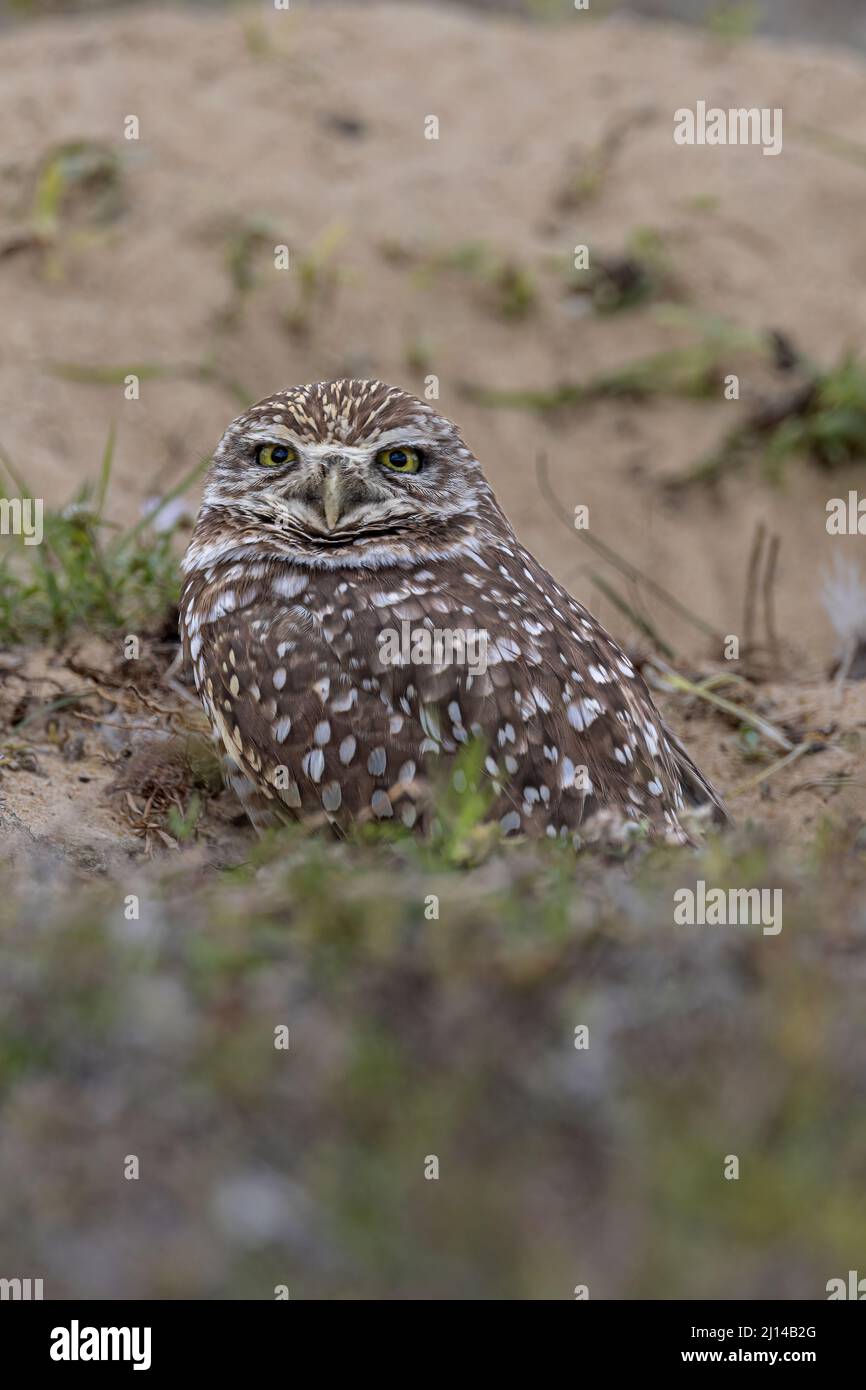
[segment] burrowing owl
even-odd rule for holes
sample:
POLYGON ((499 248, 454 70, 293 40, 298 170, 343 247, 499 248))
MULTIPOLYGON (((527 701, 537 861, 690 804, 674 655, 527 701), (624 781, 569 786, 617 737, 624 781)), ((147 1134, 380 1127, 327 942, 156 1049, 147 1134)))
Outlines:
POLYGON ((180 627, 200 697, 224 749, 227 776, 258 829, 282 818, 335 825, 396 816, 411 827, 428 813, 436 769, 476 738, 486 745, 484 767, 495 815, 506 833, 581 836, 600 813, 683 840, 682 808, 703 802, 722 815, 719 799, 661 719, 644 682, 627 657, 585 608, 569 596, 519 542, 457 427, 418 399, 378 381, 341 380, 296 387, 266 398, 231 423, 216 449, 184 567, 180 627))

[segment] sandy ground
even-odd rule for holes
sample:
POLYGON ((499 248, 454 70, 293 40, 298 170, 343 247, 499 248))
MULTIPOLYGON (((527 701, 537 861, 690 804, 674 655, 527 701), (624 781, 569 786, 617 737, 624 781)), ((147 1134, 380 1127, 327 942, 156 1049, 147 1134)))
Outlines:
MULTIPOLYGON (((57 379, 50 363, 111 368, 200 364, 208 357, 252 399, 292 382, 345 373, 373 374, 418 392, 428 371, 439 375, 442 410, 458 418, 526 542, 579 591, 587 590, 586 555, 552 518, 535 482, 534 458, 543 449, 565 508, 589 504, 591 528, 644 570, 688 595, 691 606, 724 632, 739 631, 748 545, 759 518, 782 536, 779 623, 801 652, 827 654, 831 640, 817 594, 822 567, 839 551, 855 554, 860 541, 825 535, 825 501, 857 484, 859 470, 828 477, 795 466, 784 490, 742 480, 674 506, 657 484, 713 445, 744 403, 602 404, 554 421, 468 403, 459 388, 469 380, 497 387, 545 386, 610 368, 683 339, 647 312, 603 318, 578 315, 551 260, 569 258, 576 243, 616 255, 636 228, 657 230, 690 306, 756 329, 779 327, 822 363, 862 344, 866 289, 861 231, 866 175, 815 143, 814 128, 866 144, 866 74, 860 61, 760 41, 728 50, 683 31, 652 29, 652 64, 645 29, 575 19, 554 29, 418 6, 325 7, 283 14, 184 14, 156 10, 44 23, 2 36, 4 157, 0 175, 0 225, 8 238, 25 223, 40 165, 59 141, 106 141, 123 160, 126 212, 104 227, 82 226, 71 211, 51 267, 34 249, 0 259, 2 444, 36 491, 56 503, 96 470, 111 419, 120 428, 113 506, 126 516, 212 446, 238 405, 227 385, 166 378, 144 380, 139 401, 125 401, 121 385, 84 385, 57 379), (502 321, 459 271, 422 276, 398 251, 436 255, 479 240, 530 269, 539 278, 539 308, 521 321, 502 321), (685 148, 674 145, 672 111, 700 98, 725 107, 756 102, 785 110, 785 148, 775 159, 754 148, 685 148), (258 282, 227 326, 226 238, 234 224, 266 221, 269 243, 289 245, 295 271, 277 272, 266 252, 254 264, 258 282), (562 207, 562 188, 598 142, 619 128, 625 131, 601 189, 580 207, 562 207), (334 287, 311 304, 306 332, 287 331, 285 316, 297 310, 302 263, 332 235, 334 287), (140 141, 123 140, 123 120, 139 117, 140 141), (423 139, 427 114, 440 118, 440 140, 423 139), (51 70, 52 100, 44 101, 45 73, 51 70)), ((693 644, 693 634, 665 614, 665 631, 678 646, 693 644)), ((732 354, 745 398, 754 366, 732 354)))
MULTIPOLYGON (((6 858, 43 861, 47 870, 71 869, 84 879, 116 872, 129 862, 175 847, 166 813, 175 789, 177 810, 184 812, 194 794, 202 805, 194 830, 200 859, 214 867, 241 863, 256 840, 231 793, 220 788, 218 776, 202 782, 186 755, 188 740, 197 741, 202 724, 196 707, 158 683, 138 695, 115 685, 119 666, 108 643, 92 642, 68 658, 37 652, 18 656, 0 681, 0 713, 4 734, 0 747, 0 814, 6 858), (61 695, 84 692, 77 704, 56 708, 61 695)), ((739 720, 709 708, 697 698, 656 691, 661 707, 702 768, 723 793, 736 823, 788 843, 811 844, 823 822, 856 825, 864 804, 863 745, 866 734, 866 685, 852 682, 838 689, 825 681, 767 684, 748 690, 746 705, 769 721, 795 752, 786 766, 776 768, 785 751, 770 752, 739 720)))
MULTIPOLYGON (((119 429, 110 510, 125 521, 210 449, 241 403, 292 382, 339 375, 375 375, 420 393, 430 372, 439 377, 441 410, 459 420, 524 541, 623 639, 632 636, 626 619, 593 585, 593 574, 616 578, 576 537, 569 520, 576 504, 589 506, 590 532, 677 595, 720 634, 742 633, 747 561, 757 523, 782 538, 777 588, 780 670, 793 683, 766 696, 774 712, 809 705, 811 727, 845 731, 849 763, 864 723, 862 699, 852 688, 841 707, 825 678, 834 640, 818 596, 823 573, 837 556, 857 562, 863 538, 827 536, 824 504, 859 484, 861 464, 829 475, 797 461, 777 488, 752 468, 712 489, 671 496, 660 484, 711 448, 767 383, 748 354, 732 350, 728 367, 742 378, 741 402, 608 401, 551 416, 482 406, 465 395, 467 383, 515 389, 583 379, 695 336, 663 323, 651 307, 605 317, 582 311, 562 272, 578 242, 600 256, 618 256, 640 228, 658 234, 680 302, 697 316, 718 314, 747 329, 781 328, 810 356, 826 365, 863 346, 866 284, 862 236, 866 173, 822 143, 815 131, 866 145, 866 70, 855 59, 762 41, 725 48, 696 33, 586 20, 536 27, 456 10, 324 4, 277 14, 259 8, 211 15, 157 9, 35 24, 0 38, 4 151, 0 169, 1 445, 36 494, 60 504, 96 472, 111 422, 119 429), (105 205, 68 201, 50 251, 27 240, 40 172, 59 143, 101 141, 122 163, 120 195, 105 205), (753 103, 784 108, 785 147, 775 159, 754 148, 681 148, 672 141, 673 110, 701 99, 726 107, 753 103), (524 317, 504 317, 491 284, 445 263, 469 243, 480 243, 532 277, 537 299, 524 317), (240 294, 227 265, 239 236, 251 238, 250 285, 240 294), (581 199, 567 196, 608 141, 604 174, 581 199), (544 455, 562 512, 557 518, 537 485, 537 457, 544 455), (104 384, 65 380, 57 364, 109 372, 104 384), (141 399, 125 400, 122 376, 139 371, 141 399), (273 245, 290 247, 290 271, 273 269, 273 245), (139 118, 140 140, 122 138, 127 116, 139 118), (427 116, 439 117, 439 140, 423 138, 427 116)), ((62 766, 41 809, 35 774, 7 765, 2 783, 8 813, 50 835, 59 816, 93 839, 117 833, 96 796, 109 771, 62 766)), ((696 717, 685 733, 725 790, 737 789, 751 774, 716 715, 696 717)), ((629 591, 685 662, 719 661, 716 646, 638 585, 629 591)), ((809 812, 785 808, 785 791, 806 778, 803 761, 734 808, 802 823, 839 789, 809 790, 809 812)), ((3 698, 11 708, 21 693, 10 677, 3 698)), ((89 734, 83 756, 106 756, 89 734)), ((843 794, 857 804, 857 779, 843 794)))

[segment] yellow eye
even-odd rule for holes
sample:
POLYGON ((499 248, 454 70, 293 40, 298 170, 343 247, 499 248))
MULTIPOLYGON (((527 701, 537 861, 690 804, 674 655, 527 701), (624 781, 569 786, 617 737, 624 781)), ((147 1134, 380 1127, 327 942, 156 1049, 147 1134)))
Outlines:
POLYGON ((296 461, 296 451, 290 446, 281 444, 279 445, 267 445, 259 446, 256 451, 256 463, 263 467, 278 467, 290 462, 296 461))
POLYGON ((389 470, 406 474, 415 474, 419 472, 422 460, 420 452, 414 449, 406 447, 381 450, 376 457, 376 461, 389 470))

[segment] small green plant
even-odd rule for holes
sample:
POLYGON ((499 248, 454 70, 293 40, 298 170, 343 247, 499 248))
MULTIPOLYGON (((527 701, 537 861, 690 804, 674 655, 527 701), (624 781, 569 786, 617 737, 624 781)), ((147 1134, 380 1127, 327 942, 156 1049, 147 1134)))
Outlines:
POLYGON ((425 374, 432 369, 434 358, 433 348, 428 340, 422 336, 416 334, 406 343, 405 356, 406 364, 409 369, 420 374, 425 374))
POLYGON ((675 306, 665 306, 664 312, 659 311, 660 320, 673 327, 698 326, 699 336, 690 345, 667 349, 631 360, 622 366, 579 382, 564 382, 545 388, 489 388, 470 383, 463 388, 469 397, 485 405, 529 409, 544 412, 579 406, 605 398, 629 398, 641 400, 657 396, 672 396, 690 399, 708 399, 719 395, 734 353, 768 352, 767 343, 756 334, 739 329, 710 315, 699 319, 675 306))
POLYGON ((784 461, 793 454, 805 454, 821 467, 832 469, 866 458, 866 370, 862 361, 854 355, 846 355, 837 366, 817 379, 814 392, 802 411, 789 420, 783 421, 772 433, 766 449, 766 462, 771 473, 775 473, 784 461))
POLYGON ((37 182, 33 211, 35 226, 47 236, 56 236, 63 215, 78 199, 86 204, 89 218, 102 222, 113 220, 121 211, 124 203, 122 165, 117 153, 107 145, 97 141, 81 140, 60 145, 45 158, 37 182))
MULTIPOLYGON (((12 644, 36 640, 64 641, 76 628, 102 632, 141 630, 161 620, 178 597, 179 579, 177 556, 170 530, 162 530, 153 524, 169 502, 186 490, 205 467, 203 463, 190 470, 147 516, 128 529, 111 534, 116 529, 105 519, 104 510, 114 455, 115 437, 110 431, 97 484, 85 484, 66 508, 45 513, 42 544, 28 545, 8 537, 0 561, 0 642, 12 644)), ((4 470, 13 485, 10 491, 22 499, 30 495, 7 456, 0 454, 4 470)))
POLYGON ((767 479, 778 484, 788 463, 795 457, 805 457, 821 469, 832 470, 866 459, 866 368, 858 357, 848 354, 833 369, 823 372, 812 367, 780 401, 761 401, 743 424, 728 432, 718 447, 671 481, 668 486, 678 487, 714 481, 758 458, 767 479))
POLYGON ((651 228, 641 227, 635 229, 629 237, 623 254, 615 257, 594 255, 586 269, 577 270, 568 261, 566 280, 569 294, 588 296, 595 312, 602 315, 632 310, 648 302, 674 296, 679 292, 671 267, 670 259, 660 233, 651 228))
POLYGON ((193 837, 201 814, 202 806, 200 795, 194 791, 183 811, 174 806, 168 807, 168 822, 169 830, 177 842, 182 843, 193 837))
POLYGON ((40 252, 43 273, 49 278, 59 279, 63 272, 62 252, 68 247, 86 245, 105 236, 107 227, 122 214, 126 206, 126 191, 122 159, 111 146, 100 141, 78 140, 56 146, 46 154, 37 170, 31 202, 21 230, 4 240, 3 250, 7 253, 32 249, 40 252))
POLYGON ((500 318, 513 321, 525 319, 537 307, 537 288, 534 277, 528 268, 510 256, 504 255, 484 241, 468 241, 426 257, 421 266, 418 277, 421 284, 428 285, 435 275, 455 271, 474 281, 480 286, 483 300, 489 309, 500 318))
POLYGON ((210 353, 198 362, 150 362, 118 365, 88 364, 60 361, 45 362, 45 369, 55 377, 78 384, 104 386, 123 386, 129 376, 137 376, 139 381, 162 379, 180 380, 214 383, 222 388, 241 410, 245 410, 255 398, 249 389, 232 374, 220 367, 217 353, 210 353))
POLYGON ((290 57, 294 49, 293 34, 291 23, 292 16, 284 11, 278 17, 279 23, 267 23, 265 19, 248 0, 239 0, 238 7, 240 11, 239 20, 244 46, 248 55, 253 59, 259 61, 283 60, 290 57))
POLYGON ((486 821, 496 798, 496 792, 485 764, 487 749, 483 740, 473 738, 461 751, 448 770, 447 778, 437 790, 434 800, 435 808, 429 850, 434 862, 451 867, 476 863, 486 856, 500 837, 498 828, 486 821))
POLYGON ((248 297, 256 286, 258 279, 258 262, 266 253, 273 257, 273 249, 281 240, 277 230, 267 217, 260 216, 251 216, 238 219, 232 226, 224 239, 224 260, 230 286, 229 301, 219 315, 220 326, 224 328, 235 327, 240 320, 248 297))
POLYGON ((273 40, 266 26, 258 16, 249 15, 242 19, 242 31, 245 48, 250 57, 259 60, 272 58, 275 53, 273 40))
POLYGON ((711 193, 699 193, 683 199, 682 206, 691 211, 703 214, 712 214, 718 211, 722 201, 718 195, 711 193))
POLYGON ((713 37, 729 43, 738 42, 748 38, 754 33, 760 18, 760 12, 755 0, 723 0, 710 13, 707 20, 708 27, 713 37))
POLYGON ((335 223, 324 230, 316 239, 290 272, 295 289, 294 302, 283 313, 283 325, 291 335, 303 337, 309 333, 317 310, 332 301, 341 279, 341 271, 335 260, 336 253, 348 230, 341 224, 335 223))
POLYGON ((627 397, 639 400, 661 395, 706 399, 718 388, 721 378, 721 365, 717 354, 708 346, 694 348, 667 350, 636 359, 613 371, 602 373, 583 382, 564 382, 549 388, 526 388, 508 389, 467 387, 467 393, 482 404, 535 410, 542 412, 577 406, 608 397, 627 397))
MULTIPOLYGON (((564 213, 571 213, 600 198, 606 187, 613 171, 616 160, 631 132, 642 124, 649 113, 647 107, 639 106, 631 109, 614 120, 594 143, 571 154, 564 172, 555 201, 557 209, 564 213)), ((600 18, 602 11, 594 2, 595 17, 600 18)))

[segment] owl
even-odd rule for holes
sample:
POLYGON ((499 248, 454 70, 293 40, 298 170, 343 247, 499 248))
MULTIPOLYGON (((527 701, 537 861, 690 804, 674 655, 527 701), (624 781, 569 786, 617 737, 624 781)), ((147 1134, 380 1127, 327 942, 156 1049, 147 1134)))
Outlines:
POLYGON ((215 451, 184 563, 180 634, 200 697, 222 749, 226 776, 257 830, 290 819, 344 833, 350 825, 394 819, 411 828, 428 826, 443 779, 459 783, 472 746, 493 817, 506 835, 566 837, 582 842, 599 817, 676 842, 685 841, 684 808, 703 804, 715 819, 725 816, 719 797, 666 727, 639 672, 598 622, 521 545, 459 429, 428 404, 379 381, 335 380, 291 388, 264 399, 231 422, 215 451))

